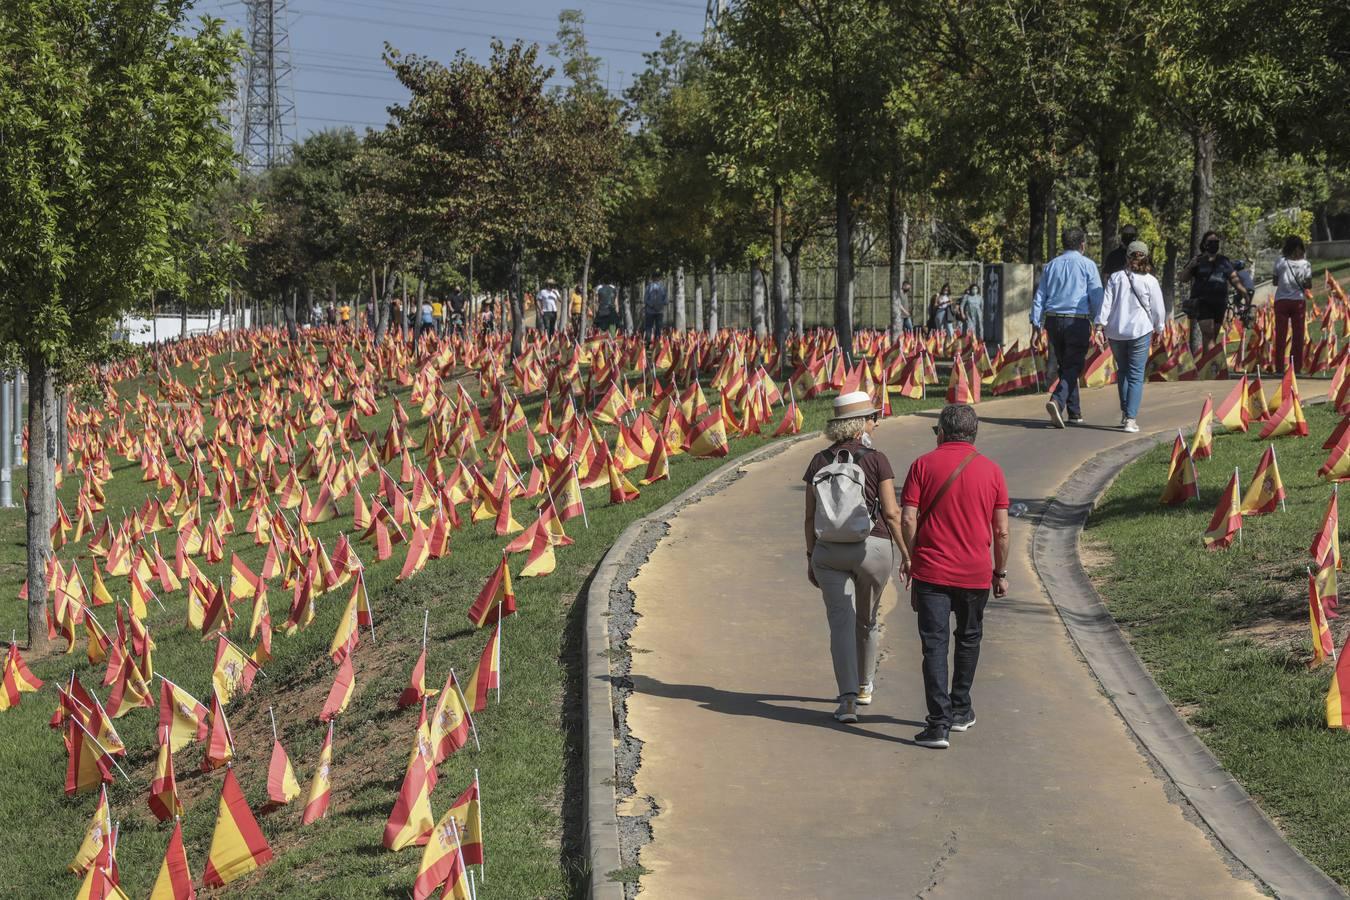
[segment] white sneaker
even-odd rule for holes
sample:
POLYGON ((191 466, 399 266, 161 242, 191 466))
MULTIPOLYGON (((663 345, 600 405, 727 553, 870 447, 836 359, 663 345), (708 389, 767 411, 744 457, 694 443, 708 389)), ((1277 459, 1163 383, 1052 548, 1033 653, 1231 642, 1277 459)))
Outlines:
POLYGON ((1134 419, 1127 419, 1122 426, 1122 431, 1129 433, 1137 433, 1141 430, 1134 419))
POLYGON ((871 705, 873 699, 874 685, 870 682, 860 686, 856 702, 859 706, 871 705))
POLYGON ((836 721, 847 724, 856 723, 858 719, 856 708, 856 698, 852 696, 846 696, 840 700, 840 703, 833 716, 836 721))

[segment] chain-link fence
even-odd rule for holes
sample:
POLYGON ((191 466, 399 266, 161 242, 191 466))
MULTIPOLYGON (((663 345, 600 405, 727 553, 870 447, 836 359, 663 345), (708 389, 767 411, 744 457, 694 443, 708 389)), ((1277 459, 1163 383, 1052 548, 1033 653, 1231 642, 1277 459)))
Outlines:
MULTIPOLYGON (((972 284, 981 284, 982 262, 913 260, 904 264, 904 279, 910 281, 909 310, 917 326, 926 319, 928 302, 947 282, 954 300, 972 284)), ((887 328, 890 324, 890 267, 885 264, 855 267, 853 283, 853 323, 855 328, 887 328)), ((836 269, 832 267, 811 267, 801 269, 797 280, 804 327, 833 326, 836 269)), ((736 271, 717 274, 720 327, 749 328, 752 324, 752 285, 750 271, 736 271)), ((710 292, 706 274, 700 279, 691 275, 686 278, 686 307, 690 325, 694 322, 694 292, 701 282, 703 289, 703 316, 706 325, 710 309, 710 292)), ((766 270, 765 293, 766 317, 770 315, 768 274, 766 270)), ((672 278, 667 284, 671 303, 676 297, 672 278)), ((674 324, 673 310, 667 310, 666 325, 674 324)), ((793 316, 790 299, 789 318, 793 316)))

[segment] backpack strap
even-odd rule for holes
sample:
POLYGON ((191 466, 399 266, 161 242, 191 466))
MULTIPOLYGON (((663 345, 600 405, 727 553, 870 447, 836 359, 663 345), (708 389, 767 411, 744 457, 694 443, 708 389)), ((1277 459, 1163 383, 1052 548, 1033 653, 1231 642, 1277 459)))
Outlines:
POLYGON ((946 480, 940 487, 929 506, 919 514, 915 529, 915 536, 916 540, 923 526, 958 477, 970 462, 979 455, 977 450, 973 449, 951 473, 946 480))

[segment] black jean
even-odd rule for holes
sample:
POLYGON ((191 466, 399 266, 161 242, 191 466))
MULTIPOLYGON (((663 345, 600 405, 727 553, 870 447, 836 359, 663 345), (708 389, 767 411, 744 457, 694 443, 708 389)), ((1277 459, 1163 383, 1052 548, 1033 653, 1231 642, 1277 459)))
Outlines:
POLYGON ((983 615, 990 593, 989 589, 973 589, 936 585, 916 580, 912 589, 917 605, 917 623, 923 652, 923 675, 929 724, 950 727, 953 715, 969 713, 971 709, 970 693, 979 657, 983 615), (956 616, 954 666, 949 687, 947 661, 948 657, 950 616, 956 616))
POLYGON ((644 316, 643 329, 643 338, 649 342, 662 333, 663 326, 664 312, 659 312, 647 311, 644 316))
POLYGON ((1091 324, 1088 319, 1047 315, 1044 320, 1048 338, 1058 365, 1058 383, 1052 397, 1070 417, 1078 417, 1081 413, 1079 390, 1079 379, 1084 367, 1091 336, 1091 324))

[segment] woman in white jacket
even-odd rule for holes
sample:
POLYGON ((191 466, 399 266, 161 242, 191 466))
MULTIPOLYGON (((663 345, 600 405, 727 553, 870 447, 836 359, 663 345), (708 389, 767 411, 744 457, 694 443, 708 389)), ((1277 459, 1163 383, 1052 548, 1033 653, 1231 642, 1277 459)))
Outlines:
POLYGON ((1166 315, 1161 288, 1152 271, 1147 244, 1135 240, 1127 246, 1127 268, 1111 275, 1105 287, 1103 301, 1097 321, 1110 343, 1117 370, 1117 380, 1121 409, 1121 428, 1131 433, 1140 431, 1136 421, 1143 391, 1145 367, 1153 333, 1164 328, 1166 315))

